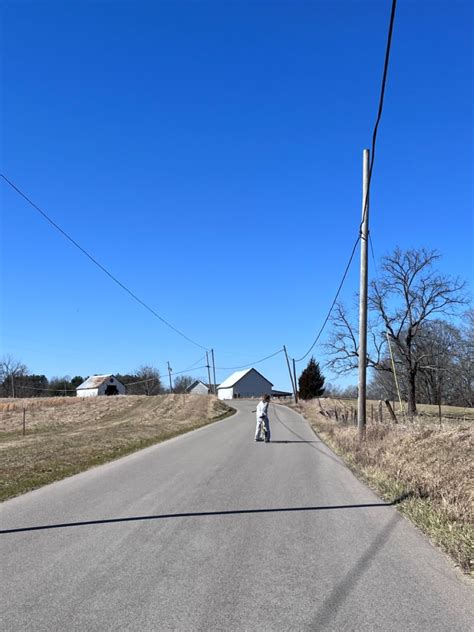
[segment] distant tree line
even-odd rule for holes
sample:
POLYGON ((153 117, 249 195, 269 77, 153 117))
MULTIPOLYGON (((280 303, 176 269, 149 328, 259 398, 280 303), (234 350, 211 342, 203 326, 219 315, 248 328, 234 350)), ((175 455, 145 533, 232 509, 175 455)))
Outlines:
MULTIPOLYGON (((76 388, 86 380, 88 376, 84 377, 79 375, 73 377, 67 376, 47 378, 44 374, 32 374, 24 363, 10 356, 4 356, 0 361, 0 397, 23 397, 27 398, 36 397, 76 396, 76 388)), ((156 395, 170 392, 168 387, 163 385, 159 370, 149 365, 143 365, 133 372, 126 374, 114 373, 115 377, 126 386, 127 394, 136 395, 156 395)), ((173 393, 183 393, 195 378, 188 375, 179 375, 173 381, 173 393)))

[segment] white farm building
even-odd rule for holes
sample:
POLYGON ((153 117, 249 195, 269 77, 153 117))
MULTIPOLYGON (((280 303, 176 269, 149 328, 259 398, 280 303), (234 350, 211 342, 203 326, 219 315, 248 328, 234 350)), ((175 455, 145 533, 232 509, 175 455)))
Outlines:
POLYGON ((125 386, 120 382, 111 374, 105 375, 95 375, 88 378, 88 379, 76 388, 76 395, 79 397, 85 397, 109 395, 123 395, 127 392, 125 386))
POLYGON ((246 370, 240 371, 234 373, 218 386, 218 398, 222 400, 237 398, 244 397, 242 398, 259 397, 264 393, 271 394, 273 384, 257 371, 252 368, 246 370))
POLYGON ((210 389, 209 385, 199 380, 196 380, 186 388, 186 392, 192 394, 207 395, 210 393, 210 389))

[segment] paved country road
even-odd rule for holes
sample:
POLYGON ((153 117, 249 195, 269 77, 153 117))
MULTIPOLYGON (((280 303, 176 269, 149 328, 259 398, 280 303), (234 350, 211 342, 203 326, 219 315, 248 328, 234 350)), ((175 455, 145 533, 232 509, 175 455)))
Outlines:
POLYGON ((295 412, 280 406, 271 406, 272 444, 253 442, 255 402, 239 401, 237 415, 0 505, 1 587, 1 629, 6 631, 217 630, 451 631, 471 631, 472 589, 451 563, 391 506, 387 506, 353 476, 340 460, 314 435, 307 422, 295 412))

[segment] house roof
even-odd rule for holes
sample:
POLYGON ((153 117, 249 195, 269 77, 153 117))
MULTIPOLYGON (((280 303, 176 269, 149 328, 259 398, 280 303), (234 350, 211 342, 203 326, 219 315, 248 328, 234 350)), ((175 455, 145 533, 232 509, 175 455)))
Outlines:
POLYGON ((189 391, 199 384, 201 384, 204 386, 208 389, 209 389, 209 385, 205 383, 200 380, 196 380, 186 388, 186 391, 189 391))
POLYGON ((236 385, 242 378, 252 371, 254 371, 259 375, 272 386, 274 385, 260 373, 253 368, 235 372, 232 374, 217 387, 219 388, 229 388, 236 385))
POLYGON ((118 382, 115 377, 111 374, 106 374, 104 375, 97 375, 91 376, 87 379, 80 385, 75 389, 78 390, 89 389, 93 388, 97 388, 107 381, 113 377, 118 382))

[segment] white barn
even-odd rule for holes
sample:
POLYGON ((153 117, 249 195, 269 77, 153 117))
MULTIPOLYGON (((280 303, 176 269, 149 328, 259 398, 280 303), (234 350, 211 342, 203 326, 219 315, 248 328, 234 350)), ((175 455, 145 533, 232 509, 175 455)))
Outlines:
POLYGON ((120 382, 111 374, 104 375, 95 375, 90 377, 84 382, 76 388, 76 395, 79 397, 84 397, 110 395, 123 395, 127 392, 125 386, 120 382))
POLYGON ((203 395, 209 395, 210 391, 209 385, 199 380, 196 380, 185 389, 187 393, 203 395))
POLYGON ((257 371, 253 367, 246 370, 235 372, 225 380, 218 387, 218 398, 222 400, 243 397, 243 398, 258 397, 265 393, 271 394, 273 384, 257 371))

